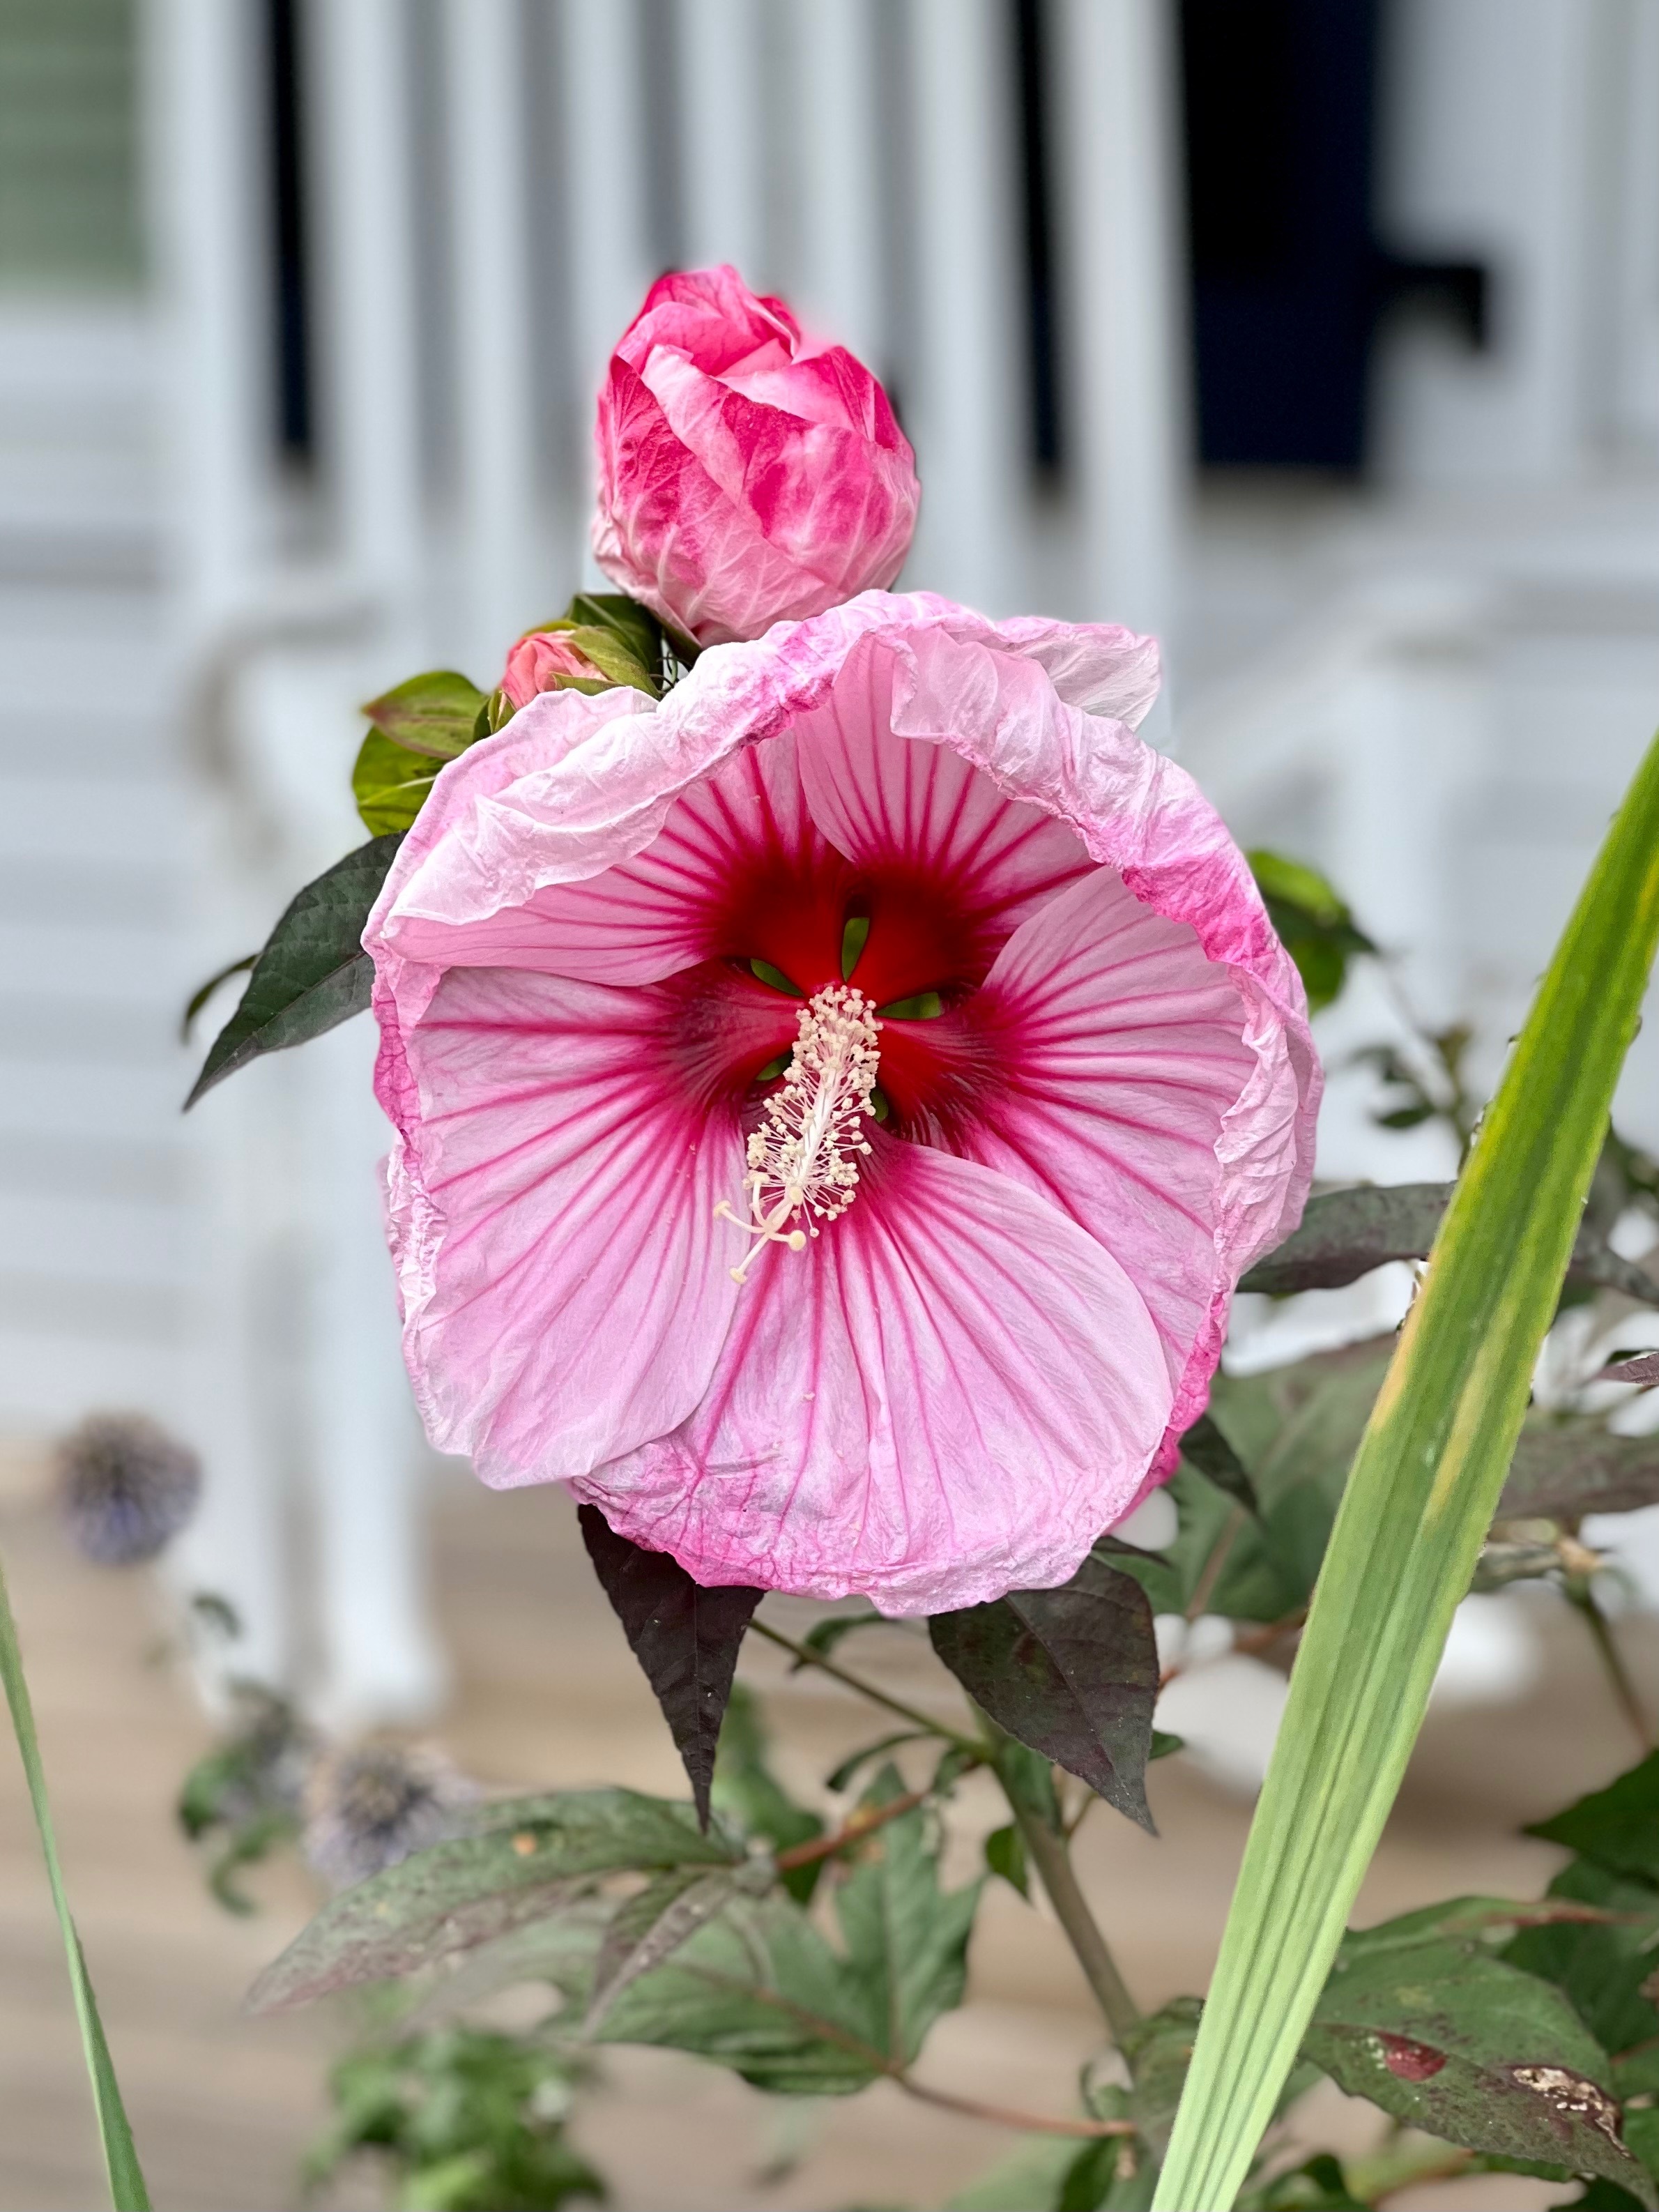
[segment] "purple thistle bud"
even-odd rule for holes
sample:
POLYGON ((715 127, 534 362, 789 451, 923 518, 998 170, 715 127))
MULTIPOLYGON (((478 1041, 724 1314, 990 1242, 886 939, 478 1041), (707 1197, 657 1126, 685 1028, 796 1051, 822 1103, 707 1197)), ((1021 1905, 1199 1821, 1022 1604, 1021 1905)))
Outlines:
POLYGON ((57 1489, 60 1509, 76 1548, 96 1565, 121 1567, 155 1558, 191 1519, 198 1504, 202 1486, 201 1462, 196 1452, 140 1413, 91 1414, 60 1441, 56 1452, 57 1489))
POLYGON ((451 1835, 458 1809, 475 1801, 480 1793, 443 1753, 429 1745, 401 1746, 383 1741, 342 1750, 317 1760, 307 1791, 308 1819, 302 1839, 306 1856, 315 1870, 336 1889, 345 1888, 398 1863, 413 1852, 451 1835))

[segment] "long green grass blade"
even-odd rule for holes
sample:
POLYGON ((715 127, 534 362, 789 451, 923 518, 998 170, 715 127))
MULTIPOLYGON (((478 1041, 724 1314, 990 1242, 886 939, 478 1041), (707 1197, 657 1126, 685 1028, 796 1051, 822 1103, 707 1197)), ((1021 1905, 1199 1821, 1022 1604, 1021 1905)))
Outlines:
POLYGON ((41 1843, 52 1896, 64 1944, 72 1991, 103 2148, 112 2203, 117 2212, 149 2212, 149 2200, 64 1884, 29 1694, 3 1572, 0 1566, 0 1680, 3 1683, 41 1843))
POLYGON ((1536 1352, 1549 1325, 1659 937, 1659 740, 1655 741, 1622 805, 1557 950, 1442 1225, 1427 1274, 1356 1456, 1292 1677, 1286 1713, 1249 1837, 1176 2124, 1154 2202, 1155 2212, 1224 2212, 1231 2206, 1291 2066, 1407 1762, 1456 1604, 1467 1591, 1523 1418, 1536 1352))

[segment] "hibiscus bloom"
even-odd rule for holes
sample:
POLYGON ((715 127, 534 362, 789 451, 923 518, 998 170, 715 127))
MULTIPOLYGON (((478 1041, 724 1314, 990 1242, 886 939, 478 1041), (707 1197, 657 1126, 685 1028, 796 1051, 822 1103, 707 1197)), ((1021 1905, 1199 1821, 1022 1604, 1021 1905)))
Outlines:
POLYGON ((409 1368, 430 1436, 497 1486, 562 1480, 635 1542, 672 1553, 700 1583, 757 1584, 830 1599, 862 1591, 889 1613, 932 1613, 1067 1579, 1091 1544, 1173 1465, 1173 1441, 1203 1407, 1237 1276, 1295 1224, 1307 1189, 1319 1082, 1301 988, 1237 848, 1189 778, 1133 734, 1157 687, 1155 645, 1117 627, 990 621, 931 596, 873 593, 752 642, 711 649, 660 704, 635 691, 546 693, 445 769, 400 851, 368 929, 382 1039, 376 1086, 398 1132, 387 1175, 409 1368))

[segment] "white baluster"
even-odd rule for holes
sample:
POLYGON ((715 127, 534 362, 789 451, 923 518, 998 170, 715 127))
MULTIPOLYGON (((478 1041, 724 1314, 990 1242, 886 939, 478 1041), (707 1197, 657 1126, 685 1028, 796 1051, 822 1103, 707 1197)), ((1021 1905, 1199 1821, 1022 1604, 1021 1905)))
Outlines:
POLYGON ((762 27, 757 0, 677 0, 677 60, 680 94, 680 126, 684 160, 684 238, 687 264, 695 268, 727 261, 757 290, 773 279, 764 270, 764 198, 778 181, 763 175, 761 42, 762 27))
POLYGON ((1021 320, 1014 254, 1012 63, 1008 14, 999 0, 917 0, 913 10, 917 227, 918 357, 908 415, 925 488, 918 541, 904 578, 995 613, 1010 612, 1018 591, 1026 532, 1018 478, 1023 410, 1015 347, 1021 320))
POLYGON ((1174 204, 1175 91, 1163 0, 1061 0, 1053 82, 1060 100, 1066 319, 1069 339, 1067 429, 1081 513, 1079 559, 1085 571, 1086 613, 1157 632, 1168 644, 1176 623, 1181 509, 1189 436, 1180 301, 1182 260, 1174 204))
POLYGON ((422 337, 416 301, 414 139, 408 9, 404 0, 320 0, 306 20, 318 52, 308 77, 319 126, 317 253, 321 309, 318 356, 325 438, 337 487, 343 555, 351 574, 365 586, 382 629, 393 629, 411 665, 418 650, 418 615, 423 557, 419 362, 422 337))
POLYGON ((793 106, 803 186, 800 304, 808 319, 881 373, 888 346, 882 276, 882 208, 876 103, 878 60, 874 17, 868 0, 796 0, 793 106))
MULTIPOLYGON (((265 550, 269 518, 268 238, 261 187, 260 74, 265 63, 256 12, 215 0, 155 0, 145 16, 145 92, 158 317, 165 336, 167 475, 177 501, 167 518, 180 726, 195 734, 193 933, 204 972, 244 935, 246 893, 225 804, 233 778, 222 721, 203 711, 212 644, 250 605, 265 550)), ((255 1195, 270 1130, 264 1097, 246 1091, 211 1100, 190 1124, 195 1275, 185 1425, 205 1463, 204 1509, 169 1559, 169 1572, 181 1590, 215 1590, 234 1606, 243 1630, 224 1671, 281 1681, 292 1657, 287 1552, 276 1444, 259 1407, 259 1378, 268 1341, 258 1308, 260 1261, 255 1195)))
POLYGON ((443 46, 448 196, 452 221, 452 273, 461 552, 466 664, 478 683, 490 686, 515 633, 547 612, 554 586, 538 513, 542 442, 534 365, 525 42, 520 0, 445 0, 443 46))
POLYGON ((575 571, 591 581, 601 580, 587 544, 592 481, 592 408, 614 344, 640 306, 654 271, 648 239, 643 137, 646 125, 638 21, 633 0, 610 0, 597 9, 580 0, 562 0, 559 55, 563 94, 564 190, 569 230, 569 319, 573 338, 574 432, 581 488, 573 534, 575 571))

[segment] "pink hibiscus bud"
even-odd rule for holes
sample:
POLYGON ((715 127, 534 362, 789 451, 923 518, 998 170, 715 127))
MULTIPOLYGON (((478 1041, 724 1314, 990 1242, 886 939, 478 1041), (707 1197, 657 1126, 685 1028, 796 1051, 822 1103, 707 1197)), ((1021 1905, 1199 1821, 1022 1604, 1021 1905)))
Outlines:
POLYGON ((1133 734, 1157 687, 1157 647, 1120 628, 987 619, 936 598, 875 593, 704 659, 661 700, 627 688, 535 698, 500 739, 447 765, 397 856, 366 930, 382 1036, 376 1087, 398 1133, 386 1172, 408 1365, 430 1437, 496 1486, 562 1480, 632 1543, 671 1554, 696 1581, 835 1598, 863 1592, 889 1614, 932 1613, 1066 1582, 1097 1539, 1173 1468, 1176 1442, 1205 1407, 1237 1279, 1296 1224, 1310 1184, 1320 1080, 1302 987, 1241 854, 1191 778, 1133 734))
POLYGON ((521 708, 538 694, 562 688, 571 679, 604 684, 610 680, 593 661, 557 630, 533 630, 520 637, 509 653, 498 689, 514 710, 521 708))
POLYGON ((913 454, 878 380, 844 348, 806 338, 787 306, 752 294, 731 266, 668 274, 656 283, 616 349, 599 403, 596 428, 599 493, 592 539, 599 564, 618 586, 699 646, 758 638, 779 620, 806 618, 896 578, 915 530, 920 495, 913 454))

